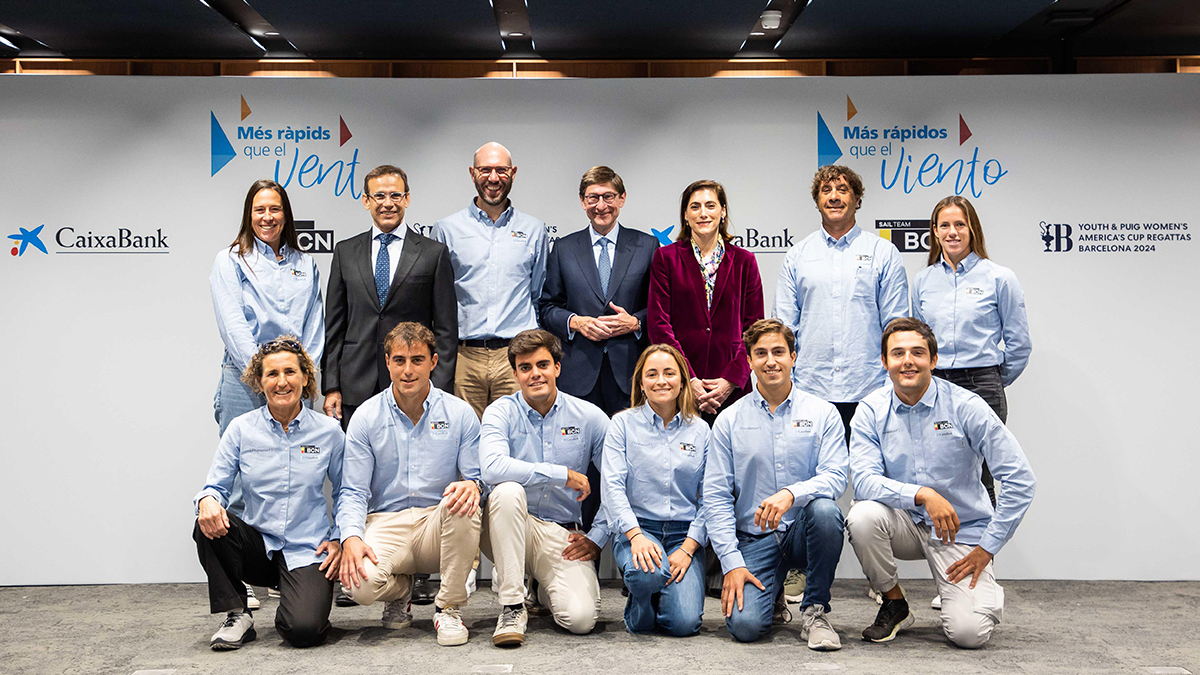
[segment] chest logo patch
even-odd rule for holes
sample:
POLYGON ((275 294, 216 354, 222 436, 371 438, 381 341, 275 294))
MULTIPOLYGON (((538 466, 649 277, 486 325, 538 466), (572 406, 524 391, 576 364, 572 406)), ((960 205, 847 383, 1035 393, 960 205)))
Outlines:
POLYGON ((808 419, 793 419, 792 422, 792 428, 796 429, 809 430, 813 429, 813 421, 808 419))
POLYGON ((695 453, 696 449, 695 445, 691 443, 680 442, 680 449, 683 453, 690 454, 695 453))
POLYGON ((319 446, 311 445, 302 445, 300 451, 301 455, 306 455, 315 456, 321 454, 321 449, 319 446))
POLYGON ((575 438, 580 436, 581 431, 579 427, 575 426, 569 426, 560 428, 560 435, 566 438, 575 438))
POLYGON ((983 296, 985 293, 982 288, 974 287, 970 287, 965 289, 965 294, 969 296, 983 296))
POLYGON ((934 423, 934 431, 951 431, 955 428, 953 424, 949 421, 939 421, 934 423))
POLYGON ((447 431, 451 428, 448 421, 432 421, 430 424, 431 431, 447 431))
POLYGON ((301 279, 305 278, 307 275, 305 271, 298 269, 292 269, 290 274, 294 277, 301 279))
POLYGON ((859 254, 855 256, 855 260, 859 263, 871 263, 874 257, 870 254, 859 254))
POLYGON ((527 240, 528 236, 526 232, 513 230, 510 234, 510 237, 515 240, 520 240, 522 241, 527 240))

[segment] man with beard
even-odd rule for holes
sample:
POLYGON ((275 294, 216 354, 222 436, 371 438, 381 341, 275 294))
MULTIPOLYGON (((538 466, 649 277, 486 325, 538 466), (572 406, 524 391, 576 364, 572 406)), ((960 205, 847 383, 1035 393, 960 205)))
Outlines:
POLYGON ((466 208, 434 223, 432 237, 449 247, 454 272, 458 309, 459 346, 454 393, 472 405, 479 416, 492 401, 519 389, 508 362, 507 349, 510 339, 520 332, 537 327, 537 307, 546 273, 549 246, 545 222, 514 209, 508 197, 517 169, 508 150, 498 143, 490 142, 476 150, 469 172, 478 195, 466 208))

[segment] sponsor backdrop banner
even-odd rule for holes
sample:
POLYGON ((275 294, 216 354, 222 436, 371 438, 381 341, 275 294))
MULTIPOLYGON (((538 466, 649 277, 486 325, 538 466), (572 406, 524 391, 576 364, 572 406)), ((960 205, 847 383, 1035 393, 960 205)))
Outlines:
MULTIPOLYGON (((423 231, 474 197, 467 170, 474 148, 491 139, 509 146, 519 169, 512 194, 516 206, 546 221, 553 238, 587 226, 575 192, 582 172, 606 163, 622 174, 629 192, 621 222, 670 240, 677 229, 679 192, 692 180, 711 177, 726 184, 736 242, 757 253, 769 299, 784 252, 820 226, 808 189, 817 165, 837 161, 853 166, 867 182, 858 224, 891 240, 902 252, 911 278, 925 263, 925 223, 938 199, 956 193, 971 197, 980 212, 992 258, 1014 270, 1026 292, 1034 352, 1026 374, 1008 390, 1011 426, 1039 477, 1039 491, 1025 522, 997 560, 1001 577, 1105 579, 1197 579, 1200 454, 1192 425, 1191 388, 1197 381, 1196 243, 1200 78, 1186 75, 754 80, 500 81, 0 77, 0 228, 9 248, 2 252, 4 381, 0 409, 4 411, 1 537, 17 548, 0 563, 0 585, 202 580, 191 538, 192 498, 202 484, 218 440, 212 405, 222 353, 207 286, 214 255, 234 239, 246 189, 257 178, 272 177, 287 185, 304 244, 316 256, 325 283, 333 244, 371 226, 362 202, 362 176, 376 164, 395 163, 408 171, 412 196, 407 222, 423 231)), ((862 576, 848 545, 839 574, 862 576)))

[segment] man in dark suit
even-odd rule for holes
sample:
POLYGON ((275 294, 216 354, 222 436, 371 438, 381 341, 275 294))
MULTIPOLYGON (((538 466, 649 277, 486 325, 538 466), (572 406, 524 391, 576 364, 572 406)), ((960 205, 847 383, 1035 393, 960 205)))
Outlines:
POLYGON ((457 309, 453 272, 447 247, 408 228, 403 218, 410 199, 406 173, 396 166, 384 165, 371 170, 364 178, 363 204, 375 222, 370 230, 337 244, 333 254, 326 304, 326 344, 321 366, 325 414, 340 419, 345 429, 356 407, 391 384, 385 364, 382 340, 401 321, 414 321, 431 329, 436 338, 438 363, 430 379, 436 387, 452 393, 458 340, 457 309))
MULTIPOLYGON (((647 343, 645 329, 650 263, 659 244, 654 236, 618 224, 619 210, 624 206, 626 195, 622 178, 607 166, 589 168, 580 181, 579 197, 591 227, 560 238, 550 252, 540 306, 540 317, 543 327, 558 336, 563 342, 562 375, 558 386, 565 392, 595 404, 610 416, 629 406, 631 378, 638 358, 647 343)), ((584 528, 589 527, 599 506, 599 468, 591 467, 587 475, 593 492, 583 506, 584 528)))

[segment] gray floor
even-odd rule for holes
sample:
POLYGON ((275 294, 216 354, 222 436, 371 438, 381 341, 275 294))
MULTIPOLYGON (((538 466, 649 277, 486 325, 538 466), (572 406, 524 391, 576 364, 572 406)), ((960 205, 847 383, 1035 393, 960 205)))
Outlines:
POLYGON ((474 595, 464 614, 472 639, 465 647, 437 647, 429 607, 416 607, 414 626, 399 632, 379 628, 380 606, 333 610, 334 637, 327 646, 300 651, 283 645, 273 627, 275 601, 266 601, 255 616, 259 639, 236 652, 211 652, 207 641, 219 621, 207 613, 205 586, 195 584, 0 588, 0 673, 130 674, 140 670, 191 673, 354 673, 358 674, 510 672, 515 673, 788 673, 814 671, 902 674, 909 673, 1200 673, 1200 583, 1006 581, 1006 617, 985 649, 974 652, 960 651, 943 641, 935 612, 929 608, 931 581, 904 582, 917 613, 917 623, 890 645, 863 644, 857 635, 873 618, 876 605, 865 597, 865 581, 839 581, 835 586, 833 619, 845 647, 834 653, 812 653, 798 639, 797 624, 778 627, 759 644, 735 645, 722 625, 717 602, 710 599, 701 636, 685 639, 629 635, 621 622, 623 599, 616 588, 604 588, 602 620, 594 635, 579 637, 562 632, 547 618, 532 619, 526 645, 516 651, 493 648, 489 639, 497 612, 496 595, 485 589, 474 595))

